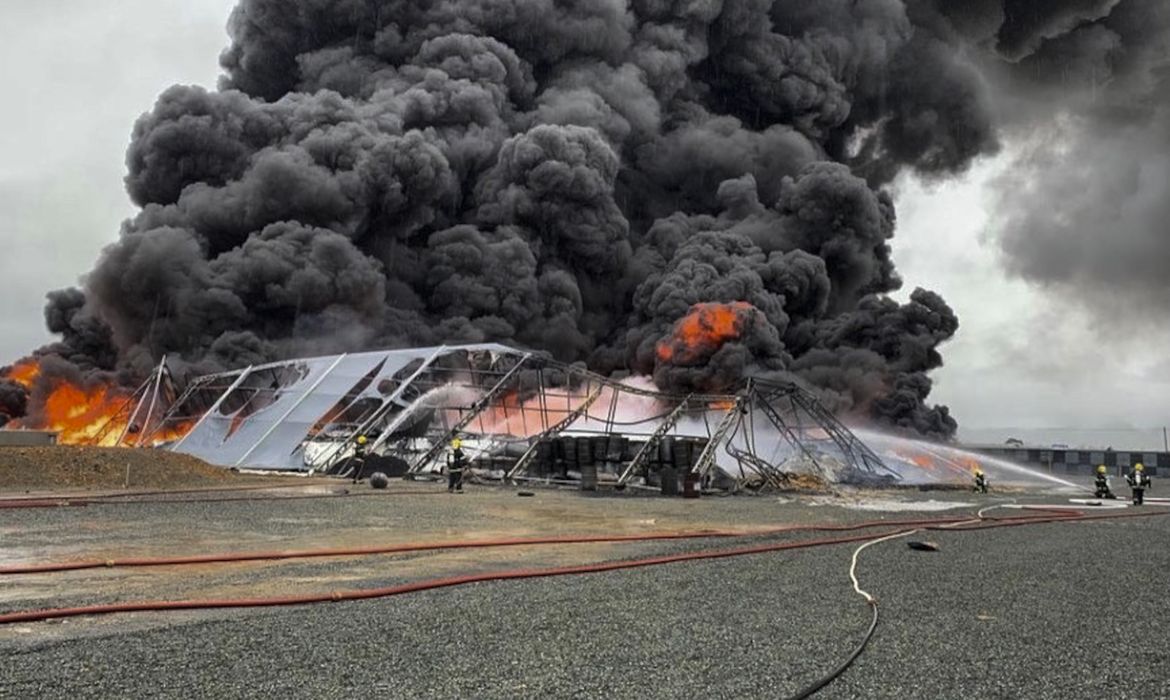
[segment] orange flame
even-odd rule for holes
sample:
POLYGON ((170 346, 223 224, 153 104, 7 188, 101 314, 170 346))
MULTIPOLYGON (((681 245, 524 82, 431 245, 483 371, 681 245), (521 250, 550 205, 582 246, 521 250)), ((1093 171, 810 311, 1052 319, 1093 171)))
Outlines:
POLYGON ((940 464, 930 455, 924 452, 915 450, 893 449, 892 454, 903 460, 929 472, 934 472, 938 471, 940 464))
POLYGON ((931 471, 935 471, 938 469, 938 465, 932 457, 923 453, 916 453, 911 456, 912 462, 919 467, 931 471))
POLYGON ((969 473, 974 473, 982 469, 980 461, 974 458, 965 456, 949 457, 942 454, 936 454, 914 449, 905 450, 895 449, 890 451, 899 458, 931 473, 955 476, 965 476, 969 473))
POLYGON ((88 389, 62 380, 55 380, 41 410, 42 418, 35 426, 23 421, 21 426, 58 432, 58 442, 62 444, 89 445, 108 447, 119 446, 137 446, 143 431, 150 430, 149 440, 142 442, 142 446, 151 446, 181 438, 194 426, 194 420, 154 428, 161 417, 162 407, 158 407, 148 426, 141 423, 146 420, 145 409, 132 426, 128 423, 133 409, 131 392, 110 384, 100 384, 88 389))
POLYGON ((981 463, 976 459, 969 457, 964 457, 959 460, 963 467, 970 472, 975 473, 982 470, 981 463))
MULTIPOLYGON (((186 420, 175 424, 162 426, 153 432, 149 437, 149 441, 143 443, 143 446, 155 446, 164 443, 176 441, 184 437, 196 424, 197 420, 186 420)), ((128 437, 126 442, 132 444, 128 437)))
MULTIPOLYGON (((126 436, 124 444, 137 445, 139 431, 148 427, 144 425, 128 425, 131 408, 132 392, 108 382, 83 387, 58 376, 38 383, 42 369, 36 359, 24 359, 10 367, 3 376, 21 384, 32 391, 31 402, 38 406, 33 415, 12 421, 5 427, 52 431, 58 433, 58 442, 62 444, 117 446, 122 435, 126 436)), ((163 426, 152 434, 149 441, 152 445, 176 439, 186 434, 194 422, 186 421, 179 424, 163 426)), ((160 412, 152 418, 152 424, 162 416, 160 412)))
POLYGON ((563 389, 546 392, 544 397, 536 396, 521 400, 517 392, 510 392, 486 409, 471 425, 486 434, 504 434, 519 437, 535 437, 549 427, 567 418, 586 398, 585 394, 578 392, 565 393, 563 389))
POLYGON ((748 314, 755 307, 745 302, 726 303, 702 303, 692 306, 687 315, 677 322, 671 335, 657 343, 656 351, 659 361, 680 364, 692 364, 701 361, 717 350, 726 342, 740 337, 748 314))
POLYGON ((129 395, 113 386, 101 385, 86 389, 64 381, 55 381, 49 394, 44 401, 41 411, 43 418, 40 425, 30 427, 51 430, 58 433, 58 442, 66 444, 100 444, 108 446, 116 443, 125 427, 125 419, 121 419, 122 426, 106 425, 124 408, 129 395))
POLYGON ((20 384, 26 388, 31 388, 33 384, 40 375, 40 365, 34 360, 30 358, 17 362, 4 373, 4 377, 20 384))

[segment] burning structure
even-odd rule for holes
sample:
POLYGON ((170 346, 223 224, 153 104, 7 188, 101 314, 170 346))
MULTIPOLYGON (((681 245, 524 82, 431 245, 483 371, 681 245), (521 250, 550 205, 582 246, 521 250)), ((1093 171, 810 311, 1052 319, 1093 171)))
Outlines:
POLYGON ((940 296, 921 289, 899 302, 888 296, 902 286, 890 256, 895 214, 884 185, 901 166, 933 173, 955 172, 992 139, 990 129, 961 118, 981 106, 970 76, 931 37, 945 33, 898 8, 841 4, 820 14, 801 2, 687 4, 646 2, 432 3, 241 0, 232 16, 221 89, 172 86, 134 127, 127 158, 127 191, 139 208, 78 288, 51 293, 45 319, 59 339, 0 377, 0 414, 29 427, 68 422, 51 400, 67 386, 77 389, 70 405, 104 407, 132 392, 163 359, 183 379, 303 356, 458 343, 499 343, 533 349, 606 376, 647 375, 667 394, 734 392, 749 375, 808 382, 828 407, 904 430, 946 438, 957 426, 944 407, 929 405, 929 371, 942 364, 937 348, 954 334, 958 320, 940 296), (681 351, 669 341, 697 304, 722 325, 713 341, 681 351), (941 64, 954 69, 923 75, 916 66, 941 64), (40 372, 31 382, 18 371, 27 364, 40 372))
MULTIPOLYGON (((164 360, 136 390, 101 395, 104 403, 78 406, 60 419, 73 420, 69 442, 109 446, 156 447, 190 454, 226 467, 319 472, 350 477, 356 468, 420 478, 441 470, 451 441, 459 436, 478 476, 496 480, 574 483, 586 488, 650 485, 670 492, 678 488, 777 488, 837 485, 965 484, 974 468, 992 468, 997 483, 1044 481, 1043 477, 1005 461, 947 446, 846 426, 799 380, 751 376, 733 391, 672 393, 659 390, 650 376, 614 378, 540 354, 494 343, 387 350, 277 361, 176 381, 164 360), (366 453, 360 463, 352 458, 359 435, 367 438, 366 453)), ((719 344, 752 318, 737 315, 735 306, 699 305, 656 350, 682 363, 709 343, 719 344)))
POLYGON ((612 378, 535 353, 493 343, 389 350, 278 361, 197 377, 178 391, 164 364, 94 433, 97 444, 158 447, 187 453, 226 467, 307 471, 349 476, 356 467, 352 455, 358 436, 366 436, 365 472, 380 471, 396 476, 423 477, 442 470, 451 440, 460 437, 476 474, 485 479, 571 483, 587 488, 650 485, 670 491, 679 486, 727 489, 854 485, 966 485, 974 468, 988 469, 997 483, 1065 483, 993 457, 843 424, 800 382, 751 377, 731 393, 663 393, 649 377, 612 378))
MULTIPOLYGON (((240 0, 232 14, 219 89, 171 86, 134 126, 127 157, 126 189, 138 208, 78 288, 50 292, 45 322, 59 340, 0 372, 0 423, 58 431, 63 442, 150 443, 151 404, 119 426, 102 429, 162 362, 186 383, 243 367, 273 367, 244 380, 243 390, 295 357, 460 343, 501 343, 534 350, 601 376, 648 375, 662 395, 730 395, 752 377, 809 387, 835 413, 894 430, 946 439, 958 428, 945 406, 930 405, 931 371, 943 364, 939 349, 959 328, 955 314, 939 295, 919 288, 900 301, 890 297, 903 286, 890 253, 896 218, 888 186, 901 172, 945 179, 999 148, 1002 127, 1050 129, 1054 103, 1084 119, 1083 143, 1110 143, 1098 134, 1144 132, 1161 145, 1163 53, 1170 13, 1162 0, 1056 3, 916 1, 498 2, 411 3, 394 0, 240 0)), ((1104 179, 1078 168, 1015 190, 1032 211, 1032 193, 1080 177, 1075 189, 1105 192, 1085 202, 1113 201, 1136 152, 1162 154, 1165 148, 1116 149, 1117 175, 1104 179)), ((1102 268, 1094 246, 1072 246, 1093 261, 1052 272, 1039 240, 1078 241, 1049 226, 1048 235, 1019 244, 1022 270, 1043 279, 1102 268)), ((1153 260, 1141 235, 1128 237, 1137 260, 1153 260)))
POLYGON ((346 473, 357 435, 368 437, 370 458, 391 474, 422 475, 438 469, 451 438, 461 436, 478 472, 495 478, 569 480, 589 485, 607 481, 616 485, 660 483, 692 474, 692 483, 732 479, 738 485, 784 486, 794 474, 810 475, 825 482, 893 482, 900 478, 798 384, 750 380, 734 394, 664 394, 646 379, 619 381, 547 357, 491 343, 346 354, 269 363, 196 378, 161 411, 166 375, 162 366, 107 429, 122 429, 116 443, 159 444, 226 466, 346 473))

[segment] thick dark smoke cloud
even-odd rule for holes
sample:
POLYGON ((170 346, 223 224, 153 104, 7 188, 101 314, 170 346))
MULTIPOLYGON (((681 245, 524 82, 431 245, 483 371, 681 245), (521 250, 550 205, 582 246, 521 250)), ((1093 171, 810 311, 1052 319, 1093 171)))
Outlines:
POLYGON ((0 379, 0 426, 7 424, 11 419, 25 415, 27 410, 28 391, 23 385, 8 379, 0 379))
MULTIPOLYGON (((314 352, 490 340, 539 348, 603 372, 643 372, 675 392, 724 388, 750 373, 781 373, 811 382, 838 410, 907 430, 948 437, 956 428, 945 408, 929 406, 929 371, 942 365, 938 347, 956 333, 956 317, 939 296, 917 289, 905 305, 887 298, 902 285, 890 257, 895 211, 883 186, 903 170, 944 179, 999 148, 1000 118, 1013 127, 1037 118, 1005 98, 1059 91, 1066 60, 1092 75, 1105 63, 1118 78, 1107 90, 1138 90, 1152 29, 1128 16, 1142 0, 1048 2, 916 0, 462 0, 456 3, 385 0, 241 0, 228 25, 233 42, 221 58, 225 75, 218 90, 173 86, 135 126, 127 158, 127 190, 141 208, 78 289, 51 295, 47 322, 63 340, 44 350, 82 372, 140 378, 165 353, 180 371, 198 372, 314 352), (655 352, 696 304, 746 304, 741 332, 699 365, 655 352)), ((1146 111, 1095 102, 1092 119, 1148 126, 1162 107, 1149 91, 1146 111)))
MULTIPOLYGON (((953 29, 981 47, 983 65, 998 94, 998 107, 1008 138, 1019 145, 1019 154, 998 185, 995 230, 1008 269, 1096 312, 1113 334, 1127 322, 1160 323, 1170 309, 1170 278, 1164 269, 1170 258, 1170 86, 1170 4, 1162 0, 1015 0, 973 3, 980 8, 958 11, 953 29)), ((936 1, 943 12, 968 4, 936 1)))
POLYGON ((685 316, 674 324, 670 332, 657 343, 654 379, 657 384, 686 392, 724 391, 734 389, 744 376, 770 374, 769 370, 782 370, 787 359, 777 330, 760 311, 748 302, 700 303, 692 307, 685 316))

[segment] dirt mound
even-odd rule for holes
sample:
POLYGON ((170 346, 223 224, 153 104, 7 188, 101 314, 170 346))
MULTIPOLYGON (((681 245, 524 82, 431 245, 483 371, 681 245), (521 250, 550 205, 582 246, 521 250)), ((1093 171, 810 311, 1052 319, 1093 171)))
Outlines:
POLYGON ((192 456, 153 449, 107 448, 63 445, 47 447, 24 447, 0 448, 0 491, 26 490, 152 488, 160 489, 227 485, 236 475, 224 468, 213 466, 192 456))

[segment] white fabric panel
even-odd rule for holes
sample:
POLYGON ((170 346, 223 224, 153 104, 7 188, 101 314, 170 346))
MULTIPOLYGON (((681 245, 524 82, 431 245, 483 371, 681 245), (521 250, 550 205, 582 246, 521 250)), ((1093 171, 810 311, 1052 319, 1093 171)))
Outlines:
MULTIPOLYGON (((414 360, 424 360, 439 351, 440 347, 425 347, 293 360, 255 367, 244 385, 272 376, 266 370, 278 368, 285 372, 294 367, 304 372, 303 376, 279 389, 271 403, 240 419, 235 431, 230 430, 238 412, 226 415, 220 409, 209 415, 174 449, 223 466, 241 466, 260 469, 301 470, 306 468, 299 448, 311 428, 356 385, 381 362, 386 362, 360 396, 382 397, 376 388, 382 380, 391 378, 414 360)), ((443 354, 471 351, 488 351, 508 355, 520 355, 519 351, 497 344, 478 344, 443 348, 443 354)), ((247 391, 238 387, 237 392, 247 391)))

